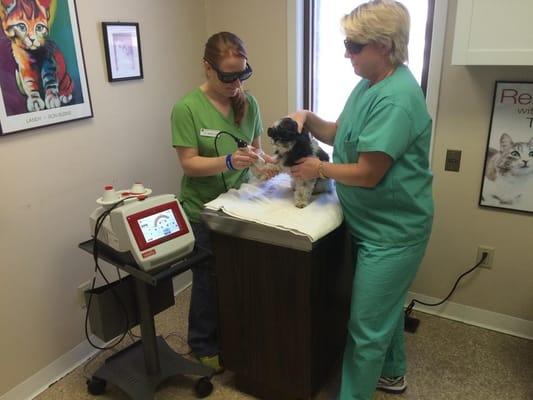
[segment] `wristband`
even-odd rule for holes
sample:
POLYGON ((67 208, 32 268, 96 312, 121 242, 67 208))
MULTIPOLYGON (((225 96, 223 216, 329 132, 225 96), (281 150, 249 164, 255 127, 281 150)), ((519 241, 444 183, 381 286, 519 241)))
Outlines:
POLYGON ((324 173, 324 163, 322 162, 320 162, 318 168, 318 174, 321 179, 329 179, 324 173))
POLYGON ((231 171, 235 171, 237 169, 233 166, 232 161, 232 155, 231 153, 227 155, 225 159, 227 169, 231 171))

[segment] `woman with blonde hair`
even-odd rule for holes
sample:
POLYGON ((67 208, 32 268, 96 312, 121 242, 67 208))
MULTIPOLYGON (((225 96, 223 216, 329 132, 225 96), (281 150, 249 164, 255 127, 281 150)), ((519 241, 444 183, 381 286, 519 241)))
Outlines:
POLYGON ((291 170, 294 176, 304 179, 327 177, 336 180, 336 189, 355 250, 354 273, 350 316, 343 364, 340 400, 371 400, 376 389, 392 393, 402 393, 407 388, 404 342, 404 317, 403 308, 407 292, 421 263, 430 235, 433 217, 432 176, 429 166, 429 151, 432 122, 420 87, 406 65, 410 23, 408 11, 400 2, 389 0, 374 0, 361 5, 341 20, 345 36, 345 57, 351 61, 355 73, 362 78, 349 97, 341 114, 335 122, 326 121, 306 109, 296 112, 291 116, 318 139, 334 146, 332 163, 322 162, 315 158, 304 158, 291 170))

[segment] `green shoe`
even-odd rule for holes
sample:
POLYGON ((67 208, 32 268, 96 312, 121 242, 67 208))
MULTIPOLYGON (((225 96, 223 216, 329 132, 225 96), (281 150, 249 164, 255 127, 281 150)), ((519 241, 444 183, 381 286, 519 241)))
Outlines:
POLYGON ((199 362, 203 365, 213 369, 215 372, 215 374, 219 374, 223 372, 224 372, 224 368, 220 365, 219 356, 218 354, 213 356, 209 356, 199 357, 199 362))

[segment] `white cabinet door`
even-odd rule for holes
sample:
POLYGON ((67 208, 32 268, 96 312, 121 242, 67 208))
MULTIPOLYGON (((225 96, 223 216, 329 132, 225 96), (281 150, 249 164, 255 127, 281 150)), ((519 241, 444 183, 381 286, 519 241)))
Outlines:
POLYGON ((533 65, 533 0, 457 0, 457 8, 455 32, 452 61, 453 65, 533 65))

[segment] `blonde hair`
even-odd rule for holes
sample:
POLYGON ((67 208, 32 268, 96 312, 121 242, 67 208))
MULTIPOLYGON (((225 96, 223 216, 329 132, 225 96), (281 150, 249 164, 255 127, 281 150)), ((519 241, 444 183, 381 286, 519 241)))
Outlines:
POLYGON ((344 16, 341 20, 342 29, 346 37, 350 40, 363 44, 372 42, 382 44, 391 48, 389 57, 392 64, 396 66, 408 61, 408 49, 410 22, 409 12, 404 5, 397 1, 391 0, 372 0, 357 7, 351 13, 344 16))

